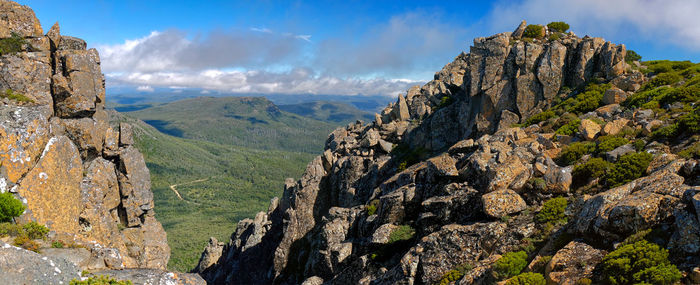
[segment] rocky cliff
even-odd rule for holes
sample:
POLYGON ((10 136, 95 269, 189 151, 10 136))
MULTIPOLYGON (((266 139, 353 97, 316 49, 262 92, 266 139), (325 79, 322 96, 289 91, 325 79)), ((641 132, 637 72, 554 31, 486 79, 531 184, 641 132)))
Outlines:
MULTIPOLYGON (((692 99, 682 112, 666 117, 663 105, 655 111, 624 103, 648 85, 655 72, 640 72, 645 66, 625 61, 626 47, 588 36, 581 38, 572 33, 559 33, 544 27, 542 37, 524 38, 525 22, 514 31, 476 39, 469 53, 461 53, 424 86, 411 88, 368 124, 358 122, 336 130, 327 138, 324 153, 309 163, 300 181, 287 180, 281 199, 273 198, 267 212, 259 212, 254 219, 241 220, 227 244, 211 238, 195 270, 213 284, 429 284, 438 283, 481 284, 504 279, 496 265, 503 256, 522 250, 527 256, 527 271, 543 273, 549 284, 574 284, 584 278, 596 280, 602 258, 628 237, 649 229, 667 234, 660 244, 672 252, 672 262, 680 268, 687 282, 697 282, 700 244, 699 164, 696 156, 681 158, 674 153, 697 140, 697 130, 679 135, 683 140, 654 142, 653 130, 700 112, 692 99), (640 169, 641 175, 628 175, 618 184, 612 174, 599 179, 592 175, 581 175, 583 165, 599 161, 610 169, 627 169, 621 155, 636 151, 643 157, 654 155, 640 169), (547 221, 548 201, 558 202, 555 197, 565 198, 559 220, 547 221), (578 146, 585 146, 596 150, 583 153, 570 162, 562 162, 578 146), (604 151, 603 140, 616 136, 627 142, 604 151)), ((693 73, 669 88, 692 84, 693 73)))
MULTIPOLYGON (((86 249, 89 254, 77 260, 82 269, 94 270, 133 268, 165 269, 170 255, 165 232, 154 216, 154 206, 149 174, 141 154, 133 145, 132 133, 129 125, 110 126, 105 109, 105 90, 98 52, 94 49, 87 49, 84 40, 60 34, 58 22, 45 35, 31 8, 9 1, 0 1, 0 41, 13 40, 22 44, 13 50, 0 50, 0 89, 2 93, 0 105, 0 191, 12 193, 26 205, 26 211, 17 219, 20 224, 33 220, 48 227, 50 239, 86 249)), ((9 277, 15 269, 28 274, 31 270, 10 262, 18 259, 9 245, 1 249, 6 257, 0 264, 0 276, 9 277)))

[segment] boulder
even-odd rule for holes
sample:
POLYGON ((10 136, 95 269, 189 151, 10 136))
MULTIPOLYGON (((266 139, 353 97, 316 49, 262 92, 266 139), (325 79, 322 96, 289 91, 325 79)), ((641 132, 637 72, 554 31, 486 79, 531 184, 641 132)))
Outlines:
POLYGON ((627 93, 624 91, 618 88, 613 87, 605 91, 602 101, 604 105, 614 104, 618 104, 624 102, 627 98, 627 93))
MULTIPOLYGON (((69 284, 72 279, 80 279, 79 269, 74 263, 60 257, 46 257, 34 252, 12 246, 0 241, 0 279, 5 284, 69 284)), ((6 2, 0 2, 1 5, 6 2)))
POLYGON ((494 218, 498 218, 515 213, 519 212, 527 208, 526 202, 513 190, 505 189, 507 190, 500 190, 488 193, 483 195, 482 198, 483 212, 494 218))
POLYGON ((618 147, 604 154, 606 160, 612 162, 618 161, 617 160, 617 159, 626 154, 636 152, 636 150, 633 145, 629 144, 627 144, 618 147))
POLYGON ((601 262, 607 252, 596 249, 585 243, 577 241, 572 241, 558 251, 555 254, 545 268, 545 274, 548 284, 555 284, 576 285, 579 280, 584 278, 593 279, 593 272, 597 264, 601 262))
POLYGON ((5 169, 4 173, 0 173, 0 191, 4 192, 17 182, 30 170, 41 155, 45 145, 49 140, 49 126, 48 119, 44 112, 38 107, 11 108, 3 105, 0 109, 0 164, 5 169))
POLYGON ((207 285, 200 275, 192 273, 175 273, 157 269, 126 269, 124 270, 108 270, 92 272, 89 276, 107 275, 117 280, 130 280, 134 284, 151 284, 196 285, 207 285))
MULTIPOLYGON (((54 54, 56 65, 56 70, 61 70, 66 72, 56 72, 52 78, 54 99, 55 101, 55 110, 58 116, 65 118, 84 117, 92 115, 96 110, 97 104, 104 104, 105 98, 104 79, 99 66, 100 62, 99 56, 94 48, 88 51, 82 50, 66 50, 58 51, 54 54)), ((62 43, 66 37, 62 37, 62 43)))
POLYGON ((580 128, 581 134, 583 138, 589 141, 594 140, 596 136, 600 133, 601 127, 595 122, 591 120, 587 119, 582 119, 581 122, 580 128))
POLYGON ((522 37, 525 30, 527 26, 527 23, 524 19, 519 25, 513 32, 510 36, 514 39, 519 39, 522 37))
POLYGON ((616 135, 622 131, 625 126, 629 123, 629 120, 624 118, 620 118, 606 123, 603 128, 602 130, 602 134, 605 135, 616 135))

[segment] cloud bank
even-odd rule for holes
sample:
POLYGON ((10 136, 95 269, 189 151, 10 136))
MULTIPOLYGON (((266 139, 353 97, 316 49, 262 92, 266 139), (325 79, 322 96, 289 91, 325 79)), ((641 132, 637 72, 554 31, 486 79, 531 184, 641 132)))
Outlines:
POLYGON ((205 35, 191 35, 179 30, 156 31, 141 38, 128 40, 121 44, 96 46, 102 57, 102 67, 107 76, 109 86, 135 86, 140 91, 149 91, 156 87, 176 87, 199 88, 230 92, 249 93, 318 94, 349 95, 396 95, 414 85, 430 80, 433 72, 438 71, 441 66, 460 52, 460 40, 464 39, 462 31, 440 21, 440 16, 421 13, 408 13, 389 18, 386 22, 359 34, 330 36, 316 43, 312 35, 283 33, 262 27, 233 30, 217 30, 205 35))

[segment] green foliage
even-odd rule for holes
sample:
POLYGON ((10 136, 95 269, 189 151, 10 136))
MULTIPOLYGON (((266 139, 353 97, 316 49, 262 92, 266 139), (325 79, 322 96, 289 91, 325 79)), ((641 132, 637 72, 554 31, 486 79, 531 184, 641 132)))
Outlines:
POLYGON ((677 268, 668 261, 668 251, 655 244, 645 240, 641 240, 630 244, 626 244, 619 247, 605 256, 601 264, 602 281, 613 285, 637 284, 643 282, 650 284, 673 284, 681 279, 681 275, 677 268))
POLYGON ((32 221, 22 226, 27 236, 32 239, 41 239, 45 238, 49 231, 49 229, 45 226, 36 222, 32 221))
POLYGON ((497 279, 502 280, 518 275, 528 264, 527 259, 527 253, 524 251, 520 251, 516 252, 509 252, 505 254, 500 258, 495 263, 492 268, 494 275, 497 279))
POLYGON ((380 200, 378 199, 373 199, 375 200, 371 200, 369 204, 366 206, 367 214, 370 216, 376 214, 376 212, 379 206, 380 202, 380 200))
POLYGON ((588 278, 583 278, 576 281, 575 285, 590 285, 592 284, 592 280, 588 278))
POLYGON ((74 279, 70 281, 70 285, 134 285, 130 280, 123 281, 119 281, 109 276, 100 275, 98 276, 90 277, 85 280, 74 279))
POLYGON ((52 248, 64 248, 65 244, 61 241, 53 241, 51 245, 52 248))
POLYGON ((524 38, 539 38, 543 35, 544 31, 544 27, 543 27, 539 25, 533 25, 531 24, 526 27, 524 32, 523 35, 524 38))
POLYGON ((6 98, 20 102, 24 103, 26 102, 31 103, 35 102, 32 99, 20 93, 14 91, 10 89, 6 89, 4 93, 0 93, 0 98, 6 98))
POLYGON ((527 183, 531 189, 538 191, 542 191, 546 190, 546 183, 544 179, 537 177, 533 177, 528 180, 527 183))
POLYGON ((551 30, 553 30, 559 32, 564 33, 569 30, 570 26, 566 23, 562 21, 558 21, 560 22, 551 22, 546 26, 551 30))
POLYGON ((460 279, 467 273, 472 270, 472 266, 468 264, 465 264, 461 265, 456 267, 456 268, 449 271, 443 275, 439 282, 440 285, 446 285, 459 280, 460 279))
POLYGON ((518 275, 508 280, 504 285, 545 285, 546 281, 542 274, 530 272, 526 272, 518 275))
POLYGON ((552 257, 553 256, 549 255, 547 256, 541 256, 536 262, 533 266, 533 270, 531 271, 535 272, 544 273, 546 268, 546 265, 551 261, 552 257))
POLYGON ((608 169, 612 168, 612 164, 608 162, 601 158, 592 158, 584 163, 575 166, 572 172, 572 181, 575 186, 579 186, 584 185, 590 180, 597 178, 603 177, 608 169))
POLYGON ((678 120, 679 128, 682 131, 687 134, 700 134, 700 106, 697 106, 693 111, 681 116, 678 120))
POLYGON ((540 211, 536 214, 535 218, 537 222, 541 224, 548 223, 557 224, 566 223, 567 219, 565 212, 568 202, 566 198, 561 197, 557 197, 549 200, 544 203, 540 211))
POLYGON ((566 165, 570 165, 576 162, 583 156, 587 154, 593 153, 596 147, 595 143, 591 142, 574 142, 564 147, 558 158, 560 163, 566 165))
POLYGON ((652 132, 651 137, 657 139, 667 139, 676 137, 676 136, 678 132, 678 124, 672 124, 657 129, 652 132))
POLYGON ((438 109, 445 107, 453 103, 453 98, 449 96, 443 96, 441 99, 439 104, 438 105, 438 109))
POLYGON ((646 145, 646 141, 642 140, 644 139, 640 139, 635 141, 634 141, 633 145, 636 151, 642 151, 646 145))
POLYGON ((606 183, 611 187, 616 187, 640 177, 644 172, 652 159, 652 155, 645 152, 640 152, 636 153, 628 154, 619 158, 617 162, 608 171, 605 175, 606 183))
POLYGON ((580 121, 581 120, 577 119, 571 121, 560 127, 555 131, 556 134, 572 136, 578 133, 580 125, 580 121))
POLYGON ((531 117, 526 120, 524 125, 527 126, 540 123, 540 122, 548 120, 548 119, 556 117, 556 113, 552 110, 548 110, 537 114, 531 117))
POLYGON ((14 223, 4 222, 0 224, 0 237, 13 236, 15 236, 22 235, 24 232, 23 228, 19 225, 14 223))
POLYGON ((598 137, 597 153, 603 153, 614 150, 616 148, 629 143, 629 140, 626 139, 622 137, 614 136, 603 136, 599 138, 598 137))
POLYGON ((26 235, 19 235, 13 241, 14 245, 25 249, 39 253, 40 251, 40 245, 26 235))
POLYGON ((678 155, 684 158, 689 159, 700 159, 700 142, 696 142, 679 152, 678 151, 678 155))
POLYGON ((678 82, 683 79, 682 78, 681 76, 675 73, 663 73, 658 75, 653 78, 647 83, 645 85, 642 90, 647 90, 655 88, 661 86, 666 85, 670 85, 678 82))
MULTIPOLYGON (((10 38, 0 39, 0 55, 15 53, 23 51, 23 46, 27 46, 29 45, 25 39, 18 34, 12 31, 10 38)), ((30 48, 31 50, 31 45, 30 48)))
POLYGON ((642 56, 637 53, 633 50, 628 49, 625 57, 625 61, 629 63, 633 62, 634 61, 641 61, 642 57, 642 56))
POLYGON ((410 240, 414 237, 415 233, 415 229, 409 225, 400 225, 399 227, 393 230, 389 236, 389 239, 388 244, 391 244, 397 242, 410 240))
POLYGON ((558 33, 552 33, 548 38, 549 41, 554 41, 560 39, 562 36, 562 34, 558 33))
POLYGON ((22 203, 22 202, 16 199, 13 194, 9 192, 0 193, 0 222, 6 222, 10 221, 14 218, 20 216, 24 211, 26 207, 22 203))

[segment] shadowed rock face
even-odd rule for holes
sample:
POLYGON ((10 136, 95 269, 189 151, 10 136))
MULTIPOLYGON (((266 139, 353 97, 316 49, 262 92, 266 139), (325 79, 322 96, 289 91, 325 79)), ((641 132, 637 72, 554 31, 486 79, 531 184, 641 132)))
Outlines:
MULTIPOLYGON (((555 196, 569 196, 568 223, 556 226, 542 246, 529 257, 537 260, 543 256, 556 256, 546 271, 547 279, 574 282, 591 274, 595 264, 580 268, 561 268, 560 264, 599 263, 606 249, 597 248, 601 242, 610 245, 637 231, 661 226, 670 233, 669 247, 686 266, 684 270, 700 264, 696 254, 700 247, 697 205, 699 189, 685 178, 700 174, 699 161, 682 159, 670 154, 656 156, 643 177, 613 189, 603 189, 595 195, 578 195, 571 190, 573 166, 559 166, 554 160, 567 143, 597 136, 599 132, 620 132, 624 126, 642 129, 654 116, 653 112, 634 110, 622 111, 622 106, 614 103, 584 115, 604 122, 605 127, 587 126, 572 136, 559 139, 538 124, 522 128, 512 126, 546 109, 566 90, 583 87, 594 79, 611 83, 621 90, 630 91, 644 83, 644 75, 627 69, 625 47, 589 37, 580 38, 571 33, 554 40, 521 40, 524 23, 516 31, 517 36, 507 33, 476 39, 468 54, 462 53, 435 75, 434 79, 423 86, 415 86, 376 116, 373 124, 353 123, 330 133, 323 153, 309 163, 301 180, 287 180, 282 198, 272 200, 268 211, 241 221, 226 245, 213 240, 206 247, 197 270, 210 284, 435 284, 450 270, 469 265, 458 284, 487 284, 493 281, 492 266, 503 253, 519 250, 540 235, 535 216, 544 202, 555 196), (565 247, 571 235, 581 239, 565 247), (393 233, 406 230, 409 225, 416 232, 393 233)), ((652 144, 645 151, 654 152, 652 144)))
POLYGON ((105 100, 104 77, 101 72, 99 55, 95 49, 86 50, 86 43, 79 39, 60 35, 58 23, 45 36, 31 8, 9 1, 0 1, 0 38, 6 38, 15 33, 23 37, 31 46, 19 52, 0 55, 0 92, 9 89, 28 98, 30 102, 21 102, 5 98, 0 101, 0 192, 10 191, 27 206, 26 212, 20 217, 20 221, 35 221, 47 225, 56 239, 69 243, 73 241, 88 248, 95 259, 86 266, 93 270, 104 269, 141 268, 165 269, 170 255, 165 232, 159 222, 154 218, 153 197, 150 187, 150 176, 141 154, 133 145, 132 133, 128 125, 111 128, 104 107, 105 100))

